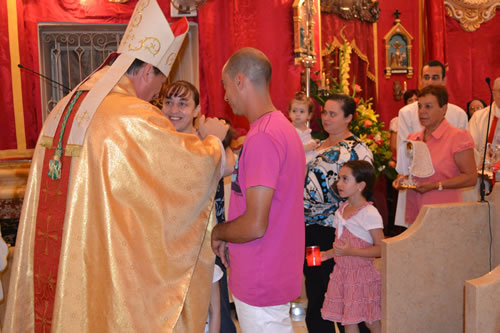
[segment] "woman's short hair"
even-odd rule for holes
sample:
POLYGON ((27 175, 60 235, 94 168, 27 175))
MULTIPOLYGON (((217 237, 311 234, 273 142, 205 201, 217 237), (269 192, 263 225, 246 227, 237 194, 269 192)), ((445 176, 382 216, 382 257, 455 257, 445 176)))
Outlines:
POLYGON ((487 106, 485 102, 481 99, 474 99, 470 100, 467 104, 466 109, 467 113, 469 116, 470 119, 470 105, 471 105, 473 101, 478 101, 482 104, 483 108, 487 106))
POLYGON ((356 110, 356 103, 352 97, 346 94, 332 94, 332 95, 328 97, 325 103, 331 100, 331 101, 335 101, 340 102, 341 106, 342 111, 343 110, 344 114, 344 118, 349 117, 347 116, 352 115, 354 117, 356 110))
POLYGON ((308 95, 302 91, 296 92, 294 98, 290 101, 288 110, 291 111, 292 109, 292 105, 295 101, 296 102, 307 104, 309 114, 313 113, 314 109, 314 103, 312 99, 312 98, 306 96, 308 95))
POLYGON ((361 194, 367 199, 371 197, 372 191, 376 181, 376 177, 375 170, 373 166, 370 162, 363 160, 352 160, 345 163, 342 167, 347 167, 352 170, 352 174, 355 179, 357 183, 364 182, 366 185, 361 194))
POLYGON ((438 102, 439 106, 442 107, 447 104, 448 104, 448 100, 449 96, 447 90, 444 86, 436 85, 429 85, 420 90, 417 96, 418 98, 423 97, 427 95, 432 95, 436 97, 438 102))
POLYGON ((164 98, 170 98, 174 97, 187 98, 190 96, 194 99, 195 107, 199 105, 200 101, 200 96, 198 91, 196 87, 192 84, 188 82, 183 80, 179 80, 172 83, 168 84, 164 91, 164 98))

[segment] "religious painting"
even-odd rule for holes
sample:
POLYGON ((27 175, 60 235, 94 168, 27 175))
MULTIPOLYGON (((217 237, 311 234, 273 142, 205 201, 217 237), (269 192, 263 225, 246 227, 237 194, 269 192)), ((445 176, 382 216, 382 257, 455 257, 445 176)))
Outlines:
POLYGON ((388 33, 384 37, 386 53, 386 62, 385 73, 386 78, 390 78, 391 75, 396 74, 406 74, 408 78, 412 78, 413 74, 412 59, 411 55, 413 38, 401 24, 399 18, 397 18, 394 25, 388 33))
POLYGON ((316 9, 315 2, 318 0, 295 0, 293 4, 293 9, 294 17, 293 15, 294 27, 294 48, 295 64, 299 65, 305 57, 311 57, 315 61, 316 57, 316 53, 314 50, 314 32, 316 9))

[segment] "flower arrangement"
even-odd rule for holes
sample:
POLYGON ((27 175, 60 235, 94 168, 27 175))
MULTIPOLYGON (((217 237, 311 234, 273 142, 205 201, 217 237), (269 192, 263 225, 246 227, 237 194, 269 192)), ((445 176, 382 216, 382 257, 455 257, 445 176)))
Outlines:
MULTIPOLYGON (((384 129, 384 123, 379 121, 379 116, 373 108, 373 98, 366 99, 355 96, 362 91, 360 86, 355 83, 355 78, 353 78, 353 83, 349 84, 350 59, 352 48, 350 44, 343 35, 341 30, 340 34, 343 39, 344 43, 341 47, 337 49, 331 44, 327 44, 329 54, 325 63, 325 72, 321 74, 321 82, 311 81, 312 91, 311 96, 314 98, 323 106, 328 96, 335 93, 343 93, 352 96, 357 105, 356 113, 350 125, 350 131, 364 141, 371 150, 374 158, 374 165, 377 175, 384 174, 390 179, 394 179, 397 175, 395 168, 395 163, 392 159, 392 154, 389 147, 390 137, 390 133, 384 129), (338 73, 338 78, 333 75, 336 72, 338 73), (336 60, 338 64, 336 67, 336 60)), ((315 137, 322 139, 325 137, 320 134, 315 137)))

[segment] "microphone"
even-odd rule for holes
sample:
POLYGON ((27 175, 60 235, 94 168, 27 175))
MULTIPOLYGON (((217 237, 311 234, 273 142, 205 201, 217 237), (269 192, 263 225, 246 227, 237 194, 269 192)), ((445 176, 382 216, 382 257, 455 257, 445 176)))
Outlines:
MULTIPOLYGON (((481 202, 485 202, 485 182, 484 178, 485 164, 487 149, 488 140, 490 127, 491 114, 492 110, 493 98, 493 94, 490 82, 491 82, 490 78, 486 76, 485 80, 488 86, 490 93, 490 105, 489 109, 487 126, 486 137, 484 148, 482 167, 481 179, 480 190, 480 200, 481 202)), ((490 189, 490 194, 492 190, 493 189, 490 189)), ((494 174, 493 177, 495 176, 494 174)))
POLYGON ((33 73, 47 80, 60 86, 65 89, 69 92, 71 91, 71 89, 48 77, 40 73, 26 67, 21 64, 18 64, 17 66, 22 69, 24 69, 33 73))

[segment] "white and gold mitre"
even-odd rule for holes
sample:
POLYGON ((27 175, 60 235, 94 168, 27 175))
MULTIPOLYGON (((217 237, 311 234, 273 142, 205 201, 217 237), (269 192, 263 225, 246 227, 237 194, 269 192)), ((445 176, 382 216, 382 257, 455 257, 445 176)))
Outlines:
POLYGON ((160 70, 164 75, 168 76, 188 29, 188 21, 184 18, 171 25, 167 21, 161 9, 155 0, 140 0, 136 6, 123 38, 118 49, 118 53, 127 55, 131 57, 139 59, 154 66, 160 70))
MULTIPOLYGON (((118 50, 119 55, 108 70, 94 85, 79 107, 75 117, 78 121, 73 122, 67 143, 75 147, 82 146, 86 132, 94 114, 101 103, 126 72, 136 58, 156 67, 167 77, 189 28, 186 18, 181 19, 170 26, 156 0, 139 0, 136 6, 118 50)), ((54 137, 63 112, 71 99, 85 79, 69 94, 60 102, 52 112, 44 127, 44 136, 50 139, 54 137)), ((66 155, 71 151, 79 151, 75 149, 65 151, 66 155)), ((111 55, 104 64, 108 63, 110 58, 116 55, 111 55)))

